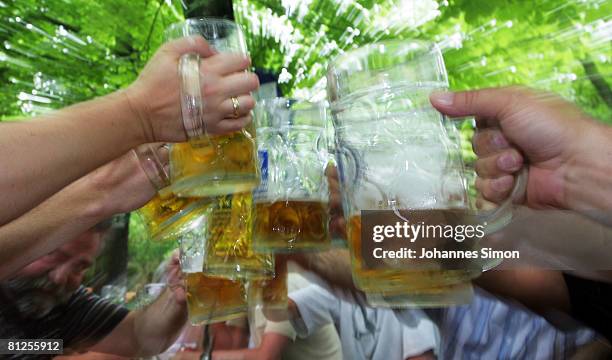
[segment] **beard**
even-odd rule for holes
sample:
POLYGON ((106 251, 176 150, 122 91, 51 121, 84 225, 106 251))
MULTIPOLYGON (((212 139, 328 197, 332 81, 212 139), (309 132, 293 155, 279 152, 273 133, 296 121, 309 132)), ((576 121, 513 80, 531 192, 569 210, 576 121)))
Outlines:
POLYGON ((39 319, 47 315, 55 308, 67 302, 72 294, 72 292, 49 281, 47 274, 34 278, 20 278, 7 281, 2 285, 10 293, 14 300, 14 303, 22 317, 30 319, 39 319))

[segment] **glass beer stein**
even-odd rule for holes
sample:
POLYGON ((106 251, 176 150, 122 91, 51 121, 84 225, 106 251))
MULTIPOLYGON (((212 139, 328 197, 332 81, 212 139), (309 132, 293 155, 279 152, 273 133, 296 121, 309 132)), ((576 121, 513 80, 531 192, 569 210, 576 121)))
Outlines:
POLYGON ((202 228, 196 228, 191 231, 182 234, 179 242, 180 246, 180 264, 184 277, 189 319, 192 325, 208 324, 246 316, 248 310, 245 286, 241 281, 207 275, 202 272, 204 260, 205 241, 202 228))
POLYGON ((254 242, 256 249, 278 252, 288 252, 328 248, 331 242, 329 232, 329 211, 328 206, 329 192, 325 171, 329 158, 326 138, 327 120, 325 107, 320 104, 301 102, 280 98, 260 102, 255 111, 255 119, 258 141, 258 152, 261 169, 261 183, 254 193, 256 212, 254 235, 254 242))
POLYGON ((214 323, 247 316, 247 308, 246 293, 244 285, 241 281, 218 277, 210 276, 200 272, 198 273, 189 273, 185 274, 185 284, 187 300, 189 321, 194 325, 198 325, 214 323))
MULTIPOLYGON (((417 257, 424 251, 433 249, 470 251, 478 249, 478 241, 456 241, 441 234, 411 242, 385 240, 378 242, 361 236, 373 225, 403 223, 426 226, 469 226, 483 225, 485 233, 493 232, 508 223, 511 218, 510 201, 487 213, 471 210, 465 172, 455 127, 430 105, 429 96, 434 91, 447 90, 448 83, 442 55, 435 44, 420 41, 400 40, 371 44, 342 54, 332 62, 328 69, 328 92, 335 132, 335 148, 354 280, 357 286, 368 295, 368 300, 375 305, 445 305, 468 300, 471 293, 470 280, 492 265, 479 259, 405 258, 376 258, 385 250, 400 252, 407 246, 415 251, 417 257)), ((516 185, 513 196, 521 191, 524 182, 521 177, 516 185)))
POLYGON ((283 321, 289 319, 288 308, 288 268, 286 255, 282 254, 275 254, 275 273, 274 278, 251 281, 248 284, 248 297, 249 307, 259 307, 267 319, 273 321, 283 321))
MULTIPOLYGON (((182 197, 207 197, 249 191, 255 188, 259 182, 259 173, 256 150, 254 127, 250 125, 236 132, 222 135, 206 132, 206 99, 202 98, 201 87, 208 79, 201 76, 199 69, 200 57, 196 54, 186 54, 180 59, 179 70, 181 77, 181 99, 183 120, 187 129, 197 129, 191 132, 188 130, 189 142, 174 144, 171 149, 170 158, 170 174, 172 182, 170 189, 176 194, 182 197)), ((247 55, 246 44, 242 32, 236 23, 222 19, 206 18, 202 19, 189 19, 184 22, 171 25, 166 31, 166 39, 170 40, 186 36, 199 35, 205 38, 213 48, 220 52, 231 52, 247 55)))
POLYGON ((256 252, 253 247, 253 228, 254 210, 252 193, 248 192, 222 196, 214 198, 210 198, 211 202, 210 213, 204 226, 207 243, 206 250, 206 258, 204 266, 204 272, 209 275, 222 276, 227 278, 248 280, 267 279, 274 277, 274 258, 271 253, 263 252, 256 252))
POLYGON ((249 287, 249 302, 263 305, 267 307, 274 308, 286 309, 288 300, 287 293, 287 260, 284 254, 275 254, 275 272, 274 277, 269 279, 252 281, 249 287))
POLYGON ((134 150, 142 167, 150 181, 158 191, 154 198, 137 211, 143 221, 151 239, 155 241, 176 240, 181 233, 187 230, 197 222, 207 202, 199 198, 179 198, 169 190, 170 180, 166 169, 168 157, 168 151, 163 144, 144 144, 134 150))

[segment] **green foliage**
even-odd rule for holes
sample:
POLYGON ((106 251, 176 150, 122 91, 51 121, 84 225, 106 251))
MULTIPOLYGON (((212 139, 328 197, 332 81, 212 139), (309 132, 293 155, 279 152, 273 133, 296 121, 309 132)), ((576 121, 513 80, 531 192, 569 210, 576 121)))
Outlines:
MULTIPOLYGON (((418 1, 322 0, 283 2, 276 0, 241 0, 234 3, 236 20, 245 28, 254 65, 292 77, 280 84, 285 94, 303 94, 298 90, 311 88, 322 79, 328 61, 341 52, 360 45, 387 38, 417 38, 433 40, 443 44, 451 87, 457 89, 496 86, 520 83, 556 91, 577 102, 592 114, 603 120, 612 119, 611 100, 602 98, 603 94, 594 87, 593 79, 600 78, 608 87, 612 66, 610 39, 597 33, 602 23, 609 22, 612 11, 610 2, 594 0, 576 2, 508 0, 493 1, 483 0, 418 1), (592 61, 595 73, 585 71, 584 61, 592 61), (418 20, 427 14, 433 14, 428 22, 418 20), (412 7, 401 8, 409 2, 412 7)), ((180 2, 146 0, 138 1, 107 0, 99 2, 88 0, 6 0, 0 4, 0 39, 4 48, 0 53, 0 75, 4 80, 0 97, 1 115, 4 119, 63 106, 104 94, 129 84, 162 40, 164 27, 183 18, 180 2)), ((192 1, 194 7, 205 7, 208 1, 192 1)))
POLYGON ((610 76, 612 72, 612 44, 609 33, 612 3, 598 0, 576 2, 551 0, 532 1, 518 0, 461 0, 441 1, 436 4, 440 15, 421 25, 415 13, 423 10, 418 4, 427 4, 427 0, 409 2, 398 0, 388 0, 383 2, 314 0, 310 2, 281 2, 277 0, 235 1, 236 18, 246 30, 248 43, 255 65, 281 72, 283 68, 292 77, 281 86, 285 94, 304 95, 299 89, 311 88, 323 78, 327 62, 336 55, 357 46, 388 38, 415 38, 436 41, 442 46, 451 86, 456 90, 519 84, 555 91, 576 102, 597 118, 612 122, 612 99, 596 90, 592 80, 598 77, 610 88, 610 76), (597 73, 585 73, 584 61, 590 59, 594 63, 597 73), (406 21, 394 21, 396 14, 405 15, 406 21), (406 9, 401 7, 407 3, 416 4, 406 9))
POLYGON ((64 1, 46 0, 12 0, 0 5, 0 37, 3 47, 0 51, 0 75, 3 79, 0 95, 0 114, 3 118, 24 114, 34 114, 93 98, 118 89, 132 82, 153 51, 162 41, 162 32, 168 24, 182 19, 179 11, 166 5, 164 1, 136 1, 110 0, 101 1, 77 0, 64 1))
POLYGON ((130 226, 128 254, 129 258, 128 269, 128 289, 132 289, 138 285, 148 283, 159 279, 152 279, 153 275, 159 266, 177 247, 177 242, 154 242, 149 237, 144 224, 138 215, 133 213, 130 219, 130 226))

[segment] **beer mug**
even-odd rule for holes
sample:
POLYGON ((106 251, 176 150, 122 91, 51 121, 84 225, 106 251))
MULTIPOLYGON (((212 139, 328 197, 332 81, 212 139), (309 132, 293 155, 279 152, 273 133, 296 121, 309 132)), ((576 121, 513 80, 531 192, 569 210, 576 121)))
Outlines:
POLYGON ((205 230, 206 246, 206 256, 203 270, 207 275, 222 276, 227 278, 248 280, 267 279, 274 277, 274 258, 271 253, 261 252, 256 252, 253 247, 253 231, 254 209, 252 193, 248 192, 211 198, 210 212, 202 226, 205 230))
MULTIPOLYGON (((204 129, 200 131, 187 132, 191 141, 172 145, 170 156, 170 174, 172 182, 170 189, 176 194, 182 197, 207 197, 249 191, 255 188, 259 182, 259 178, 254 129, 252 124, 238 131, 222 135, 206 133, 206 99, 202 98, 201 83, 208 81, 200 73, 200 59, 198 54, 186 54, 181 57, 179 65, 181 84, 181 100, 183 120, 187 129, 204 129)), ((238 25, 228 20, 208 18, 202 19, 189 19, 184 22, 173 24, 166 31, 166 39, 170 40, 186 36, 199 35, 205 38, 214 49, 220 52, 231 52, 247 55, 245 39, 238 25)))
MULTIPOLYGON (((442 55, 435 44, 422 41, 398 40, 371 44, 342 54, 330 64, 327 75, 328 92, 335 131, 335 147, 354 280, 357 286, 368 295, 368 300, 376 305, 447 305, 453 302, 453 294, 470 292, 469 282, 494 263, 473 259, 419 258, 420 252, 430 251, 434 247, 439 250, 472 251, 478 249, 478 241, 454 241, 435 231, 450 226, 481 226, 485 235, 507 224, 511 218, 511 205, 509 201, 488 213, 469 209, 470 199, 457 131, 451 123, 431 106, 429 96, 432 92, 448 89, 448 83, 442 55), (406 242, 376 238, 364 239, 361 235, 374 233, 373 226, 396 224, 421 225, 423 229, 434 229, 434 235, 422 241, 406 242), (404 253, 404 249, 415 249, 416 258, 404 253), (384 250, 395 252, 391 258, 382 256, 384 250)), ((515 186, 513 197, 522 191, 524 184, 524 173, 515 186)))
POLYGON ((288 277, 287 259, 285 255, 281 254, 275 254, 275 273, 273 278, 261 280, 250 281, 248 285, 248 296, 249 306, 261 306, 264 314, 269 320, 278 321, 286 320, 287 316, 288 300, 287 275, 288 277))
POLYGON ((202 272, 204 263, 205 241, 203 231, 201 227, 182 234, 179 240, 180 256, 180 265, 184 278, 189 319, 192 325, 208 324, 246 316, 248 310, 245 286, 241 281, 207 275, 202 272))
POLYGON ((214 323, 247 316, 247 302, 246 293, 244 285, 241 281, 207 275, 201 272, 185 274, 185 285, 188 309, 188 316, 191 324, 198 325, 214 323))
POLYGON ((275 275, 273 279, 263 280, 262 301, 263 305, 269 308, 282 308, 286 309, 288 304, 288 299, 287 278, 288 274, 287 263, 287 258, 284 256, 279 254, 275 256, 275 275))
POLYGON ((167 150, 163 144, 144 144, 134 150, 140 164, 151 182, 158 192, 150 201, 137 211, 142 220, 151 239, 157 241, 176 240, 182 232, 187 231, 197 222, 198 218, 205 209, 206 201, 199 198, 179 198, 169 190, 170 180, 167 171, 167 150))
POLYGON ((329 193, 325 170, 329 159, 326 136, 327 123, 326 110, 322 104, 317 104, 278 98, 260 102, 255 111, 255 120, 258 142, 258 152, 261 170, 261 183, 254 193, 256 212, 254 235, 254 242, 256 249, 278 252, 288 252, 326 248, 330 246, 328 201, 329 193))

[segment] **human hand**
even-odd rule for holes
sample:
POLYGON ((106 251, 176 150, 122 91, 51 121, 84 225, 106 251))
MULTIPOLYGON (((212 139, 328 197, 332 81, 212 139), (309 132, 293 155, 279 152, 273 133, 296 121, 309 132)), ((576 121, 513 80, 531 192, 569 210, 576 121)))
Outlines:
POLYGON ((242 129, 251 121, 250 111, 255 107, 255 99, 249 94, 259 88, 259 78, 253 73, 244 71, 250 64, 250 60, 241 55, 226 53, 220 53, 200 62, 200 83, 202 87, 201 93, 203 102, 203 118, 207 134, 221 134, 233 132, 242 129), (235 114, 232 97, 236 98, 238 107, 235 114))
POLYGON ((180 268, 179 255, 178 251, 175 251, 172 255, 171 259, 166 269, 167 275, 167 283, 169 288, 172 292, 175 300, 178 304, 186 304, 186 292, 184 286, 184 276, 180 268))
POLYGON ((204 115, 207 131, 212 134, 225 133, 241 129, 250 119, 249 112, 254 106, 254 101, 249 92, 256 90, 259 84, 256 75, 245 71, 250 64, 250 60, 241 55, 224 53, 217 54, 201 36, 191 36, 172 41, 162 45, 145 67, 136 81, 124 91, 139 121, 148 142, 164 141, 177 142, 186 141, 186 132, 181 120, 180 87, 178 72, 179 61, 182 55, 190 53, 198 53, 202 59, 200 69, 203 101, 205 102, 204 115), (232 102, 230 97, 235 96, 240 104, 239 119, 234 119, 232 102))
POLYGON ((473 139, 474 152, 479 156, 475 166, 477 174, 476 187, 485 199, 498 203, 507 197, 514 184, 514 176, 526 163, 529 171, 525 200, 526 205, 535 208, 557 208, 574 209, 578 206, 576 198, 572 198, 571 191, 572 183, 582 176, 576 167, 590 163, 589 158, 597 155, 603 151, 609 153, 612 148, 606 146, 605 133, 609 134, 610 130, 590 119, 572 104, 555 95, 519 87, 488 89, 456 93, 437 93, 431 95, 431 102, 438 110, 450 116, 475 116, 478 130, 473 139))

